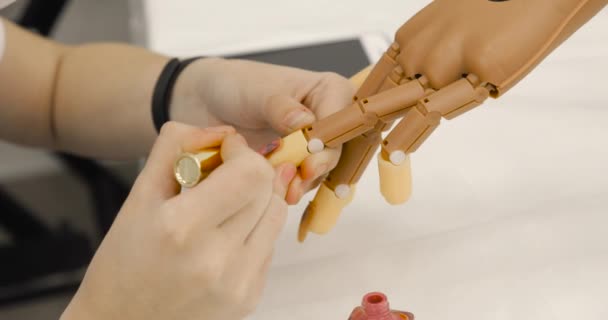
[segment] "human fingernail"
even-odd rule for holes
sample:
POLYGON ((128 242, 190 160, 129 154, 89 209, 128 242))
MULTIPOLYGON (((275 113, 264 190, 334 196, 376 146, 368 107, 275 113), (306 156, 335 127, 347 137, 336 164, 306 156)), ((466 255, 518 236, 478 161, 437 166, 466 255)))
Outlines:
POLYGON ((261 149, 257 152, 263 156, 267 156, 268 155, 277 149, 281 146, 282 139, 279 138, 261 148, 261 149))
POLYGON ((315 117, 311 112, 302 110, 300 109, 291 111, 285 118, 285 123, 290 130, 295 130, 300 129, 305 126, 310 124, 315 121, 315 117))

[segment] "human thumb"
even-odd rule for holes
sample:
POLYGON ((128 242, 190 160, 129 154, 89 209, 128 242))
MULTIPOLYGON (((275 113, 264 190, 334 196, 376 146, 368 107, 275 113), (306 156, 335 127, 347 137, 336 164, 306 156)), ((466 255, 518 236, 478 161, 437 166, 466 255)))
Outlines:
POLYGON ((266 120, 273 129, 282 135, 286 135, 309 125, 313 123, 316 119, 315 115, 306 107, 296 100, 288 96, 278 95, 268 99, 265 109, 264 115, 266 120))

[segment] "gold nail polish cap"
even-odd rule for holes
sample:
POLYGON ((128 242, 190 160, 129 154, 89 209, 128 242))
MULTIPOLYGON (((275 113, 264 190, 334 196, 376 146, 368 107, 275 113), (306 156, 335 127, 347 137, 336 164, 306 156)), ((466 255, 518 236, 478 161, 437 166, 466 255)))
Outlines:
POLYGON ((184 187, 193 187, 208 176, 213 170, 222 164, 222 161, 219 148, 209 148, 195 154, 193 153, 183 153, 176 161, 174 167, 174 172, 176 180, 184 187))

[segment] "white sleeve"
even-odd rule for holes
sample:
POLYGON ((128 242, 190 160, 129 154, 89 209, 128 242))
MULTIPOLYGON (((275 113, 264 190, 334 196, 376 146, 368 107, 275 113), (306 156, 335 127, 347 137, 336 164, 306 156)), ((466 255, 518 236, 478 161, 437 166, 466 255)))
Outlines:
POLYGON ((3 57, 5 46, 5 38, 4 25, 1 19, 0 20, 0 62, 1 62, 3 57))

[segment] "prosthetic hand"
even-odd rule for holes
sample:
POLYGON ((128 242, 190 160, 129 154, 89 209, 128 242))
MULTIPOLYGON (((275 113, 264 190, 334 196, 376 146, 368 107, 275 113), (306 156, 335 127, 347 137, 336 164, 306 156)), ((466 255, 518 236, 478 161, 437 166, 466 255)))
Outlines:
POLYGON ((439 124, 442 118, 452 119, 478 106, 490 96, 497 98, 514 86, 559 45, 607 4, 608 0, 550 0, 508 1, 466 0, 462 1, 436 0, 420 12, 398 30, 395 41, 377 64, 358 91, 351 106, 331 116, 316 122, 305 130, 309 149, 312 153, 345 143, 340 161, 321 186, 316 196, 304 214, 300 228, 300 240, 304 239, 307 231, 323 234, 333 227, 341 210, 353 196, 354 186, 380 144, 382 150, 378 157, 381 191, 388 203, 397 204, 407 200, 411 190, 409 154, 417 150, 439 124), (383 141, 380 132, 390 127, 392 121, 403 118, 383 141))
POLYGON ((278 150, 269 154, 270 159, 297 163, 308 155, 343 145, 340 161, 321 185, 315 197, 303 215, 298 240, 303 241, 309 231, 322 235, 333 228, 341 211, 353 197, 355 186, 377 149, 382 146, 378 159, 381 193, 390 204, 405 203, 411 192, 411 183, 409 155, 417 150, 444 118, 452 119, 480 105, 489 97, 498 98, 515 85, 557 47, 605 6, 608 0, 532 0, 526 1, 506 0, 435 0, 400 28, 396 34, 395 41, 371 71, 356 93, 352 105, 288 136, 278 150), (399 122, 383 141, 381 134, 400 118, 399 122))

